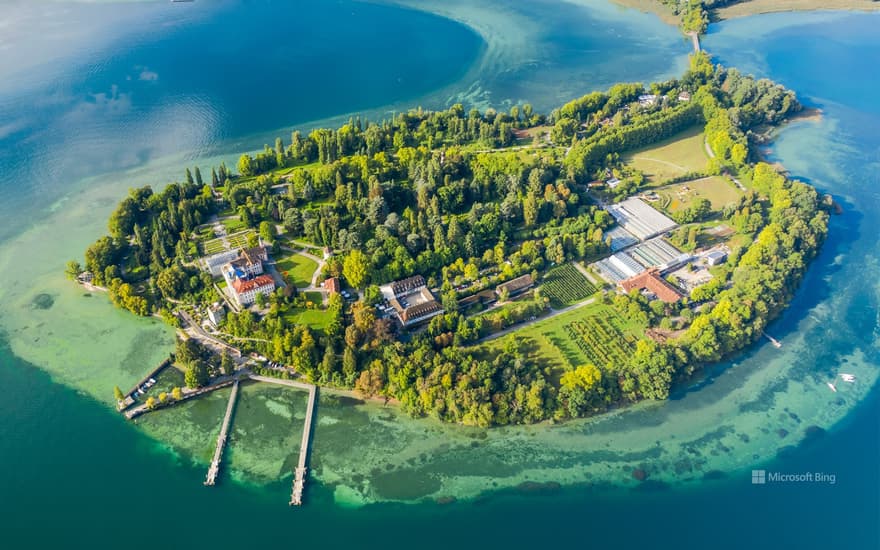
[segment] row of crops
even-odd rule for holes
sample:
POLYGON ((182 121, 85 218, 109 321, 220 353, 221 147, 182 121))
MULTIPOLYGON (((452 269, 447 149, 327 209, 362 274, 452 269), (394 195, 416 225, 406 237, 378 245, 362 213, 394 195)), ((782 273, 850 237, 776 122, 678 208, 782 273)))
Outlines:
POLYGON ((247 247, 248 237, 254 232, 251 230, 246 230, 224 237, 216 238, 202 243, 202 250, 204 255, 211 255, 230 250, 247 247))
POLYGON ((569 336, 588 359, 588 361, 600 367, 609 367, 614 370, 627 363, 635 348, 636 338, 621 329, 623 321, 614 315, 592 315, 565 325, 565 329, 569 336))
POLYGON ((546 274, 542 288, 544 295, 549 299, 552 307, 559 308, 571 305, 581 301, 594 294, 597 290, 572 264, 567 264, 550 269, 546 274))

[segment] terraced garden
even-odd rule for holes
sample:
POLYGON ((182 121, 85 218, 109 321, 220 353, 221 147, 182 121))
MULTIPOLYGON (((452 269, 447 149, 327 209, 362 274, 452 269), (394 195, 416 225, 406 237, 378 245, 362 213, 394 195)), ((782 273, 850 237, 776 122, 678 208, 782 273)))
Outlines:
POLYGON ((203 255, 210 255, 234 249, 247 247, 248 237, 254 232, 251 230, 248 230, 226 236, 209 240, 202 243, 203 255))
POLYGON ((557 309, 572 305, 585 299, 594 294, 597 290, 572 264, 567 264, 551 269, 546 273, 542 287, 544 295, 550 299, 551 306, 557 309))

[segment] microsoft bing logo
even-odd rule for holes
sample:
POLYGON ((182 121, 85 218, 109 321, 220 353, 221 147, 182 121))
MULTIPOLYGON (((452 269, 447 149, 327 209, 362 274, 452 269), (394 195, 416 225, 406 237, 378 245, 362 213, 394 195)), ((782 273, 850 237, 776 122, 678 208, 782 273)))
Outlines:
POLYGON ((766 484, 766 470, 752 470, 752 484, 766 484))

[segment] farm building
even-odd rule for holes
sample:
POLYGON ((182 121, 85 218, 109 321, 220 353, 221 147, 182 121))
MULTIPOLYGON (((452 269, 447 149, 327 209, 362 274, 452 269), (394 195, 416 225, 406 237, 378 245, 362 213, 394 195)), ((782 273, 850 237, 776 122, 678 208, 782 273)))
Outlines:
POLYGON ((636 245, 616 253, 609 257, 594 263, 592 265, 600 275, 611 283, 615 284, 640 274, 649 269, 655 269, 662 273, 664 273, 681 266, 690 261, 691 256, 681 252, 661 237, 658 237, 636 245))
POLYGON ((496 287, 496 294, 500 296, 505 289, 510 297, 515 296, 524 292, 531 288, 534 285, 534 281, 531 275, 527 274, 522 276, 501 284, 496 287))
POLYGON ((677 225, 674 221, 637 198, 629 198, 619 203, 607 206, 606 209, 625 230, 641 240, 646 240, 674 229, 677 225))
POLYGON ((706 255, 706 258, 708 265, 713 266, 719 265, 725 262, 728 256, 726 252, 722 250, 715 250, 706 255))
POLYGON ((656 269, 651 269, 639 275, 620 282, 619 285, 624 292, 629 292, 633 290, 647 291, 663 301, 669 303, 675 303, 682 297, 681 293, 666 281, 662 279, 656 269))
POLYGON ((640 240, 619 226, 616 226, 605 232, 604 237, 607 243, 610 239, 609 245, 613 253, 638 243, 640 240))
POLYGON ((412 277, 384 285, 380 288, 383 295, 393 309, 400 323, 405 327, 411 326, 428 320, 444 312, 443 307, 436 300, 426 285, 425 279, 420 274, 412 277))
POLYGON ((665 272, 678 267, 688 262, 691 258, 690 254, 683 253, 677 249, 661 237, 658 237, 647 241, 631 248, 626 251, 628 255, 647 268, 656 268, 661 272, 665 272))
POLYGON ((647 269, 640 264, 625 252, 619 252, 611 256, 590 265, 605 279, 612 283, 617 283, 635 276, 645 271, 647 269))

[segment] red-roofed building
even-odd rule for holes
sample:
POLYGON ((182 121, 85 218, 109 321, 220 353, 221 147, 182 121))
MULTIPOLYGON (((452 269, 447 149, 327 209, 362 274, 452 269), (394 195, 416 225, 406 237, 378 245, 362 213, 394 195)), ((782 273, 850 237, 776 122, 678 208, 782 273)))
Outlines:
POLYGON ((260 275, 251 279, 243 279, 237 278, 232 281, 231 286, 234 291, 236 299, 241 306, 246 306, 252 304, 256 301, 256 296, 258 293, 267 296, 275 290, 275 283, 273 278, 268 275, 260 275))
POLYGON ((340 293, 341 289, 341 284, 339 279, 335 277, 332 277, 325 280, 323 286, 328 292, 332 294, 336 294, 340 293))
POLYGON ((659 299, 668 303, 674 303, 683 297, 681 293, 665 280, 660 277, 657 269, 652 269, 620 282, 619 285, 627 293, 635 289, 640 291, 647 290, 652 293, 659 299))

